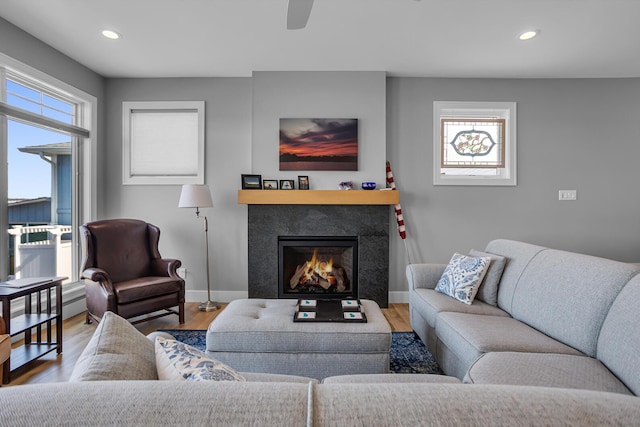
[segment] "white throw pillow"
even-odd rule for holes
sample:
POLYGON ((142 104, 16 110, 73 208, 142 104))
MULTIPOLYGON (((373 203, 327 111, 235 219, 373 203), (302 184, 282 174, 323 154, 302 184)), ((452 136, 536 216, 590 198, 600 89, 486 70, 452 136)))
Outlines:
POLYGON ((200 350, 179 341, 157 337, 155 344, 156 366, 159 380, 187 381, 201 381, 205 380, 216 381, 245 381, 244 377, 238 374, 235 370, 221 362, 208 356, 200 350))
POLYGON ((485 275, 490 262, 492 258, 486 257, 475 257, 464 255, 456 252, 451 259, 440 279, 437 284, 435 290, 452 297, 466 304, 471 304, 485 275))

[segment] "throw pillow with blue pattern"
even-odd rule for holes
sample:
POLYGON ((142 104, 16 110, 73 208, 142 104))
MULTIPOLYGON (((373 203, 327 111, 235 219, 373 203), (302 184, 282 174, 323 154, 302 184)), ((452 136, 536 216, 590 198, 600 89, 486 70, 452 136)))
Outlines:
POLYGON ((201 351, 193 347, 178 341, 157 336, 155 345, 156 365, 159 380, 196 381, 245 381, 245 379, 233 369, 227 365, 215 359, 210 357, 201 351))
POLYGON ((485 275, 491 260, 489 257, 476 257, 455 253, 451 259, 435 288, 436 291, 452 297, 466 304, 470 305, 473 301, 480 285, 485 275))

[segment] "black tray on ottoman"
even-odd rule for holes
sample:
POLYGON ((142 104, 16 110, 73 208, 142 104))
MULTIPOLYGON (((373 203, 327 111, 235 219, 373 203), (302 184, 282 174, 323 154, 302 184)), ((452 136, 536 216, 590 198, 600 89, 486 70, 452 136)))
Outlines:
POLYGON ((315 300, 301 299, 296 306, 293 319, 294 322, 334 322, 357 323, 367 323, 366 315, 361 309, 361 305, 359 300, 329 300, 319 299, 315 300))

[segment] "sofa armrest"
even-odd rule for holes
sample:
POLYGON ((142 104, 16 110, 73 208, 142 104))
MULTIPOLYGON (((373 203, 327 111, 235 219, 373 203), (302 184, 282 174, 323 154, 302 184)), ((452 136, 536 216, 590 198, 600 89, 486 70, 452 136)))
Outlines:
POLYGON ((435 289, 437 283, 446 267, 446 264, 409 264, 406 269, 406 274, 410 290, 420 288, 431 289, 435 289))

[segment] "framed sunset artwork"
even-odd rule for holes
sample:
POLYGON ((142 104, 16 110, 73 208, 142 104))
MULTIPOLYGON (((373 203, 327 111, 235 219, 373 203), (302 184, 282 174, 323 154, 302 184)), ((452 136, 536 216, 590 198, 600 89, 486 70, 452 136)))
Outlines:
POLYGON ((279 158, 279 170, 286 171, 320 170, 331 171, 358 171, 358 119, 318 119, 280 118, 279 158))

